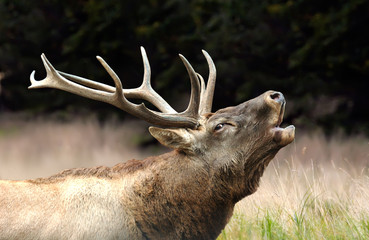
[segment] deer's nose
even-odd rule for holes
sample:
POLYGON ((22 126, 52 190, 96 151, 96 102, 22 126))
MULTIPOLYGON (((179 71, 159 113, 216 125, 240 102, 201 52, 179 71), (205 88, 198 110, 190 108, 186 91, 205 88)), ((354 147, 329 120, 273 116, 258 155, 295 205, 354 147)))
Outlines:
POLYGON ((268 105, 273 108, 274 108, 279 111, 280 107, 280 106, 285 104, 285 99, 282 93, 280 92, 274 91, 270 90, 272 91, 267 91, 264 95, 264 99, 267 104, 268 105))
POLYGON ((280 92, 276 92, 272 91, 269 95, 269 99, 278 103, 283 104, 285 101, 285 99, 282 93, 280 92))

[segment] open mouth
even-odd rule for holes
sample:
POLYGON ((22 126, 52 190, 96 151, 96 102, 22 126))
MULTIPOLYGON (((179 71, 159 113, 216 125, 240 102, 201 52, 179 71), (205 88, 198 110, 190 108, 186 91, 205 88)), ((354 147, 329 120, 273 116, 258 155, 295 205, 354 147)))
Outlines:
POLYGON ((276 126, 278 128, 279 128, 283 120, 284 113, 285 111, 285 107, 286 103, 284 101, 281 106, 279 115, 278 120, 276 126))
POLYGON ((282 123, 285 110, 285 106, 286 104, 284 101, 281 105, 281 106, 277 122, 275 126, 275 127, 272 128, 273 136, 274 141, 280 145, 281 146, 285 146, 292 142, 294 140, 295 132, 295 127, 292 125, 289 126, 285 128, 281 128, 280 126, 282 123))

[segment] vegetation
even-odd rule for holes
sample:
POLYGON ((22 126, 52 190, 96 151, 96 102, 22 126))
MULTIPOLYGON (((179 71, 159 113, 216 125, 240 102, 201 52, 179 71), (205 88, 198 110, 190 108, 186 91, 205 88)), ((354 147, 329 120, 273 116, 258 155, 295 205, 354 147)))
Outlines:
POLYGON ((218 239, 322 239, 369 239, 368 223, 369 219, 368 205, 369 183, 367 163, 368 159, 368 140, 360 137, 345 139, 337 135, 329 140, 317 133, 312 135, 300 135, 295 144, 277 155, 277 159, 273 160, 264 175, 262 184, 256 193, 240 202, 235 210, 236 214, 218 239))
POLYGON ((104 106, 57 90, 37 91, 27 91, 29 75, 36 68, 36 77, 42 79, 44 72, 39 56, 43 51, 58 69, 97 80, 111 83, 108 76, 95 59, 94 55, 101 55, 111 64, 123 81, 125 87, 136 87, 142 76, 142 65, 139 52, 140 44, 146 48, 152 65, 155 88, 171 102, 177 102, 179 93, 188 92, 189 83, 184 69, 176 54, 182 52, 202 75, 207 76, 206 62, 201 53, 201 49, 206 49, 215 60, 218 70, 218 83, 216 91, 215 109, 238 103, 269 89, 278 89, 285 93, 290 101, 288 117, 299 127, 322 125, 328 134, 342 128, 349 132, 369 132, 369 124, 367 115, 369 64, 369 35, 367 31, 369 0, 334 1, 294 0, 283 1, 203 0, 184 1, 180 0, 120 1, 42 0, 35 2, 23 0, 14 1, 4 0, 0 3, 0 13, 2 17, 0 24, 0 95, 0 109, 4 111, 27 110, 49 113, 59 109, 66 109, 70 113, 76 113, 78 109, 89 109, 104 115, 111 110, 104 106))
MULTIPOLYGON (((369 239, 369 180, 368 176, 369 140, 363 137, 344 138, 342 134, 330 139, 319 133, 305 134, 300 133, 293 144, 281 150, 268 167, 258 191, 237 204, 234 215, 219 238, 220 240, 247 239, 369 239)), ((0 179, 24 179, 49 176, 67 168, 103 165, 112 166, 119 162, 133 158, 140 159, 163 150, 155 147, 143 150, 135 147, 136 137, 148 133, 138 132, 146 128, 139 123, 127 122, 122 124, 113 120, 102 125, 92 119, 67 122, 41 119, 30 121, 21 121, 22 116, 15 115, 0 119, 0 179)))
POLYGON ((288 98, 287 121, 296 125, 298 130, 295 143, 282 151, 268 168, 258 191, 238 204, 234 216, 218 239, 369 239, 369 216, 368 139, 363 137, 348 138, 336 132, 369 134, 368 108, 369 68, 368 0, 327 0, 323 1, 309 0, 194 0, 190 1, 174 0, 125 1, 67 0, 12 1, 1 0, 0 8, 0 178, 31 178, 50 175, 66 168, 113 164, 122 160, 147 156, 152 152, 134 150, 133 145, 143 140, 131 132, 135 125, 122 126, 110 121, 103 124, 96 121, 59 122, 71 118, 76 114, 89 116, 90 112, 96 113, 97 118, 119 112, 111 107, 55 90, 27 91, 31 70, 36 70, 36 79, 44 78, 44 70, 39 56, 43 51, 52 63, 60 70, 111 84, 108 76, 95 59, 95 55, 101 55, 116 71, 126 88, 137 86, 143 76, 139 46, 145 46, 152 67, 154 88, 174 105, 190 90, 186 72, 176 54, 183 53, 200 74, 207 76, 207 66, 200 49, 206 49, 216 62, 218 78, 213 109, 239 103, 270 89, 281 90, 288 98), (19 115, 8 115, 18 111, 52 115, 57 121, 35 120, 31 122, 19 121, 19 115), (302 129, 311 129, 320 126, 327 134, 299 134, 302 129), (131 136, 127 143, 122 137, 131 136))

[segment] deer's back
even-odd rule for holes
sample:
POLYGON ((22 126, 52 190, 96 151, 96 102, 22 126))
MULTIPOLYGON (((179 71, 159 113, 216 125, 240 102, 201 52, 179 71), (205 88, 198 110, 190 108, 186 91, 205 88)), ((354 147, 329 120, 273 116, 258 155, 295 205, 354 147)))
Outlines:
POLYGON ((115 180, 92 177, 82 178, 72 178, 54 182, 49 184, 40 182, 18 181, 0 181, 0 239, 142 239, 141 234, 135 225, 135 223, 128 210, 122 205, 123 190, 124 184, 119 183, 115 180))

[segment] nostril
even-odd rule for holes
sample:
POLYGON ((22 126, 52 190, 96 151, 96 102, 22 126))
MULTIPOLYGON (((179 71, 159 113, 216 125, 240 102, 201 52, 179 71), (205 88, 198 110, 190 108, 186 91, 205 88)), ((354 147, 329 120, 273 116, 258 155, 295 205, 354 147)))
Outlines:
POLYGON ((278 93, 274 93, 269 96, 272 98, 272 99, 277 101, 280 97, 280 94, 278 93))
POLYGON ((271 94, 270 97, 271 99, 277 102, 282 102, 284 101, 284 97, 282 93, 278 92, 275 92, 271 94))
POLYGON ((279 98, 279 93, 274 93, 271 95, 269 96, 274 100, 278 100, 279 98))

